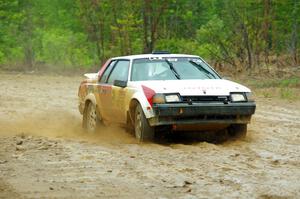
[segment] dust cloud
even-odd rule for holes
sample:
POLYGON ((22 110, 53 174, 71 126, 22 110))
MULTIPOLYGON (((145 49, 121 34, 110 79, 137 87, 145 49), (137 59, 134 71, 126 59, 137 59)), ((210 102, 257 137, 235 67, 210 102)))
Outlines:
POLYGON ((82 127, 81 122, 81 118, 65 112, 53 111, 46 114, 41 114, 33 116, 28 116, 28 117, 13 121, 0 121, 0 136, 24 135, 27 136, 41 136, 50 138, 73 139, 71 140, 85 141, 93 143, 105 143, 110 144, 125 143, 136 143, 134 137, 124 130, 126 129, 113 125, 107 126, 101 125, 96 133, 89 133, 85 131, 82 127))
POLYGON ((73 139, 97 143, 136 143, 135 139, 127 132, 124 129, 114 125, 100 127, 97 133, 93 134, 85 132, 81 125, 82 118, 77 108, 77 92, 81 77, 76 78, 64 77, 28 75, 16 75, 0 74, 0 79, 2 82, 3 88, 0 95, 0 136, 22 135, 42 136, 52 138, 73 139))

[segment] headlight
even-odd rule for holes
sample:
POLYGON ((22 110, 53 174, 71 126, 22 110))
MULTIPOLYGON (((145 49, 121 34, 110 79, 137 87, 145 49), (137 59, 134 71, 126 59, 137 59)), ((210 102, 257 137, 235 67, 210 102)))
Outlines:
POLYGON ((161 93, 154 95, 153 98, 153 103, 158 104, 169 103, 180 102, 181 100, 180 95, 178 94, 159 94, 161 93))
POLYGON ((242 102, 247 101, 243 93, 231 93, 230 98, 231 96, 231 101, 234 102, 242 102))
POLYGON ((247 100, 251 102, 254 102, 255 101, 253 93, 249 92, 247 93, 246 94, 247 100))
POLYGON ((175 94, 168 94, 170 95, 166 95, 165 98, 166 102, 180 102, 181 101, 179 95, 175 94))

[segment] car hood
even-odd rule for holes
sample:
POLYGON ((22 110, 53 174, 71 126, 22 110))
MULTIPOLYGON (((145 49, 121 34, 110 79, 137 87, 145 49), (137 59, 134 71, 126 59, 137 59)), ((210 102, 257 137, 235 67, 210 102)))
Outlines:
POLYGON ((183 96, 204 95, 208 95, 212 96, 217 95, 229 95, 230 92, 252 92, 247 87, 231 81, 222 79, 209 79, 205 80, 170 80, 148 81, 144 81, 134 82, 152 89, 157 93, 178 93, 183 96))

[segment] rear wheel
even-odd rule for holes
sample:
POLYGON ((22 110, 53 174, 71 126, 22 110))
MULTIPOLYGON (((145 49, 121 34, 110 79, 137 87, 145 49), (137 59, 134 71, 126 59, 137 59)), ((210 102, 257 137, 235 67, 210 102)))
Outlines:
POLYGON ((229 128, 228 126, 228 131, 229 135, 234 137, 241 138, 245 138, 247 133, 247 124, 232 124, 229 128))
POLYGON ((135 110, 134 124, 135 136, 139 141, 152 141, 154 138, 154 127, 151 127, 148 122, 148 121, 145 116, 141 106, 138 104, 135 110))
POLYGON ((91 102, 88 103, 83 115, 83 126, 87 131, 87 132, 91 133, 95 133, 96 132, 98 127, 100 123, 100 119, 98 117, 96 110, 96 106, 91 102))

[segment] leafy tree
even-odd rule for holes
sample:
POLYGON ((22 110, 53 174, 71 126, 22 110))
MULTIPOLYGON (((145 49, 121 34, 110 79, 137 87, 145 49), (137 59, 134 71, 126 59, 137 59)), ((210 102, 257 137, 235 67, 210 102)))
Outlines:
POLYGON ((111 0, 0 0, 0 65, 10 69, 19 65, 22 69, 29 70, 46 67, 54 68, 97 67, 109 57, 129 54, 150 53, 155 49, 162 50, 168 50, 174 53, 181 53, 196 54, 208 59, 214 64, 220 66, 231 66, 234 71, 245 70, 256 70, 269 65, 299 65, 299 58, 300 36, 299 32, 300 14, 300 0, 294 0, 203 0, 199 1, 185 0, 129 0, 123 1, 111 0))

